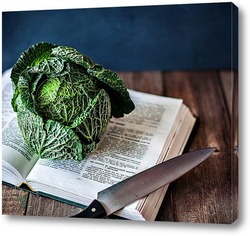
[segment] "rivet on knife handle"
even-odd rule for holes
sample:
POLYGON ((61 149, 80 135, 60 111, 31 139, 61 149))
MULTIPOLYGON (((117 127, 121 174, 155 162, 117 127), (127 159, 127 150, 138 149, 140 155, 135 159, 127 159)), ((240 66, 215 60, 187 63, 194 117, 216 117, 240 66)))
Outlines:
POLYGON ((105 210, 102 205, 98 200, 93 200, 90 205, 81 212, 71 217, 78 218, 103 218, 107 215, 105 210))

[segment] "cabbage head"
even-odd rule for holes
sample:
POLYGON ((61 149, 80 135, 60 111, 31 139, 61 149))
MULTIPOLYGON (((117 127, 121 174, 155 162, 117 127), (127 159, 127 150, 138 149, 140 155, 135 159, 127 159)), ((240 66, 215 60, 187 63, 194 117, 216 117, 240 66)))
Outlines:
POLYGON ((100 65, 96 64, 89 58, 75 49, 70 47, 57 45, 45 42, 41 42, 32 46, 23 52, 12 69, 11 76, 13 87, 13 92, 12 107, 17 114, 18 124, 24 140, 27 145, 41 158, 58 159, 70 159, 81 160, 89 153, 95 150, 112 116, 117 117, 121 117, 131 112, 134 108, 134 104, 130 98, 128 91, 123 81, 117 74, 110 70, 104 68, 100 65))

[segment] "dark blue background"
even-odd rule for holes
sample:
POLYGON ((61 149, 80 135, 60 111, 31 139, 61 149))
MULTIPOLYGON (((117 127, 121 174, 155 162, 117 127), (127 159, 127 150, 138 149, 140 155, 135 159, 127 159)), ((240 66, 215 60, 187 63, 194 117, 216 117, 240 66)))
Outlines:
POLYGON ((70 46, 87 55, 96 62, 116 71, 143 70, 159 70, 220 69, 238 69, 238 10, 232 3, 213 3, 211 4, 195 4, 173 5, 105 8, 85 9, 50 10, 33 11, 3 12, 2 17, 3 26, 2 39, 3 71, 13 66, 21 52, 25 50, 33 44, 42 41, 46 41, 57 44, 70 46))

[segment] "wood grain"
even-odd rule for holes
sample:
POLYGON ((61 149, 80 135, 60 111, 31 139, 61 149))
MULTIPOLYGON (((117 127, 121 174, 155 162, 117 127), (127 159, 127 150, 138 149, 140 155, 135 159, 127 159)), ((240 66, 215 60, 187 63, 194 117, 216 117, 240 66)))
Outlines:
POLYGON ((26 215, 37 216, 45 216, 64 217, 68 217, 77 214, 81 209, 71 205, 64 203, 45 197, 40 196, 36 194, 31 193, 30 196, 28 203, 27 211, 26 215))
POLYGON ((159 220, 187 222, 218 223, 232 223, 237 217, 237 210, 238 162, 232 150, 231 146, 232 124, 230 119, 229 108, 232 104, 230 96, 225 97, 225 91, 233 81, 223 78, 224 87, 219 80, 223 79, 215 72, 168 72, 164 74, 166 96, 170 96, 183 98, 185 103, 189 106, 195 115, 200 118, 200 123, 194 139, 190 147, 190 151, 201 147, 212 146, 217 147, 217 153, 212 156, 204 163, 170 185, 169 192, 169 199, 164 208, 163 213, 159 216, 159 220), (170 212, 172 212, 173 216, 169 216, 170 212))
MULTIPOLYGON (((156 221, 190 222, 194 222, 224 224, 229 224, 238 218, 238 154, 237 150, 238 144, 238 74, 230 71, 145 71, 143 72, 120 72, 119 74, 124 80, 128 88, 134 89, 140 91, 160 95, 181 98, 199 120, 199 124, 194 136, 186 150, 187 151, 208 147, 217 147, 217 152, 203 163, 174 182, 169 187, 157 217, 156 221)), ((54 200, 21 190, 16 189, 3 185, 2 190, 2 210, 3 214, 14 215, 24 215, 64 217, 72 215, 80 211, 79 208, 54 200)))
POLYGON ((29 193, 25 191, 11 187, 4 185, 2 185, 2 214, 5 215, 25 215, 26 213, 27 203, 29 195, 29 193))

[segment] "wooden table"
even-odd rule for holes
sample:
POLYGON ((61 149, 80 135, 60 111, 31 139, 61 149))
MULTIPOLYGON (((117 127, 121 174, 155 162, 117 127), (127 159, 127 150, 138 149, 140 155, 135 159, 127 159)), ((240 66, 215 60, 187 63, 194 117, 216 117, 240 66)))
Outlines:
MULTIPOLYGON (((170 184, 167 192, 156 219, 158 221, 191 222, 216 223, 232 223, 238 216, 238 154, 237 150, 238 144, 238 78, 237 73, 226 71, 155 71, 151 72, 119 72, 120 76, 124 79, 128 87, 137 90, 154 94, 169 96, 183 99, 185 104, 189 106, 194 115, 199 117, 199 124, 192 139, 191 139, 184 152, 210 146, 217 147, 218 151, 202 164, 174 182, 170 184)), ((2 185, 2 213, 9 215, 59 216, 58 217, 69 216, 79 212, 79 208, 54 200, 21 190, 2 185)))

